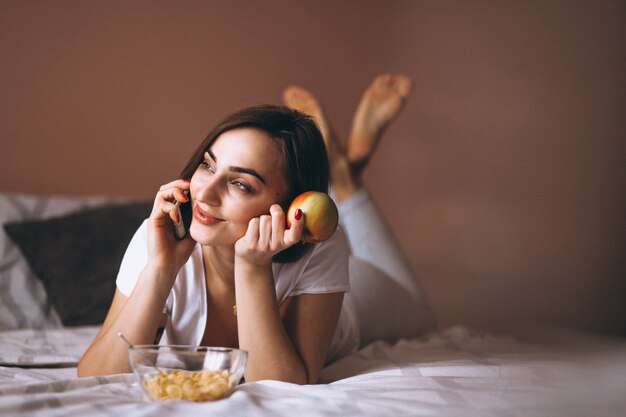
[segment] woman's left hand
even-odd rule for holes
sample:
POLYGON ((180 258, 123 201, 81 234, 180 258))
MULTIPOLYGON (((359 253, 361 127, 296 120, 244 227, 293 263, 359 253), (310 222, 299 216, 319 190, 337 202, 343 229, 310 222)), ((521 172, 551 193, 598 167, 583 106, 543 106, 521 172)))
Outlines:
POLYGON ((267 265, 271 263, 273 256, 299 242, 302 236, 304 225, 304 221, 302 212, 300 212, 300 218, 292 223, 291 228, 286 229, 286 224, 285 213, 279 204, 273 204, 270 208, 270 214, 252 218, 249 223, 246 234, 235 243, 235 253, 237 257, 252 264, 259 265, 267 265))

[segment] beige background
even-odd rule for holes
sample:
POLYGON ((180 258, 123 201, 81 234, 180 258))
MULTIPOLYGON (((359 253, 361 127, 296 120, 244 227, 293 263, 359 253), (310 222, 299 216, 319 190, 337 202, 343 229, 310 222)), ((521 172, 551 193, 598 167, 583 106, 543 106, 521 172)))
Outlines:
POLYGON ((443 326, 462 322, 489 330, 505 331, 525 322, 560 324, 597 331, 626 333, 625 201, 624 196, 626 113, 626 5, 620 1, 474 1, 460 2, 418 1, 54 1, 0 0, 0 191, 74 195, 103 194, 151 197, 160 184, 175 178, 196 145, 219 119, 232 111, 251 104, 279 101, 282 88, 296 82, 317 93, 341 136, 348 134, 353 110, 362 91, 376 74, 387 71, 404 72, 414 80, 415 90, 402 116, 390 129, 367 175, 367 183, 391 224, 422 283, 443 326))

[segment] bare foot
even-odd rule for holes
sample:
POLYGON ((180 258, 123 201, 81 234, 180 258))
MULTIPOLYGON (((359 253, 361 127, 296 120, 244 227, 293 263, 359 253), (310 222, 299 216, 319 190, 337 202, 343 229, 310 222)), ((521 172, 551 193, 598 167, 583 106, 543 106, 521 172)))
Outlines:
POLYGON ((332 134, 328 122, 320 105, 312 93, 301 87, 297 86, 288 86, 283 93, 283 102, 291 108, 306 114, 314 118, 322 134, 324 140, 328 149, 332 134))
POLYGON ((400 112, 403 107, 405 100, 411 91, 412 83, 410 79, 402 75, 390 74, 384 74, 375 78, 363 95, 353 119, 352 129, 348 143, 347 156, 348 160, 352 166, 354 178, 359 181, 362 172, 372 156, 385 129, 400 112))
POLYGON ((329 123, 325 115, 321 106, 312 93, 301 87, 297 86, 290 86, 283 91, 283 100, 286 105, 294 109, 302 112, 314 118, 322 134, 326 147, 329 159, 331 179, 331 185, 336 198, 340 202, 348 198, 355 193, 358 187, 352 176, 352 170, 347 158, 344 150, 337 140, 332 128, 329 123))

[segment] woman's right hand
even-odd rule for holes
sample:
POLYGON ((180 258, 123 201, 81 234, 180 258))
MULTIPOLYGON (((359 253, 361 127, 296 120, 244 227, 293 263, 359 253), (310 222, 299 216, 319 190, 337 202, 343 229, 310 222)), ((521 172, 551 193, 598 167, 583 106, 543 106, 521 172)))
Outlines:
POLYGON ((180 220, 180 211, 173 201, 185 203, 189 197, 183 193, 189 189, 189 182, 181 179, 173 181, 162 186, 156 196, 151 214, 148 223, 148 266, 162 270, 177 273, 182 266, 186 263, 196 244, 189 234, 182 240, 177 240, 174 233, 174 223, 180 220))

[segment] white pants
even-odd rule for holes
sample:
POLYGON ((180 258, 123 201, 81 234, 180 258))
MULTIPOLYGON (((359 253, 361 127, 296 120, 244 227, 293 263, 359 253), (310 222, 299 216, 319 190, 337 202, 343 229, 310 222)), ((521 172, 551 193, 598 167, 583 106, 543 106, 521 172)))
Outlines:
POLYGON ((340 221, 348 238, 352 253, 349 264, 350 283, 351 289, 346 295, 347 301, 352 303, 357 316, 360 348, 376 340, 382 339, 392 343, 401 338, 414 337, 435 327, 434 315, 429 307, 425 296, 420 286, 391 231, 368 192, 362 188, 348 200, 338 204, 340 221))

